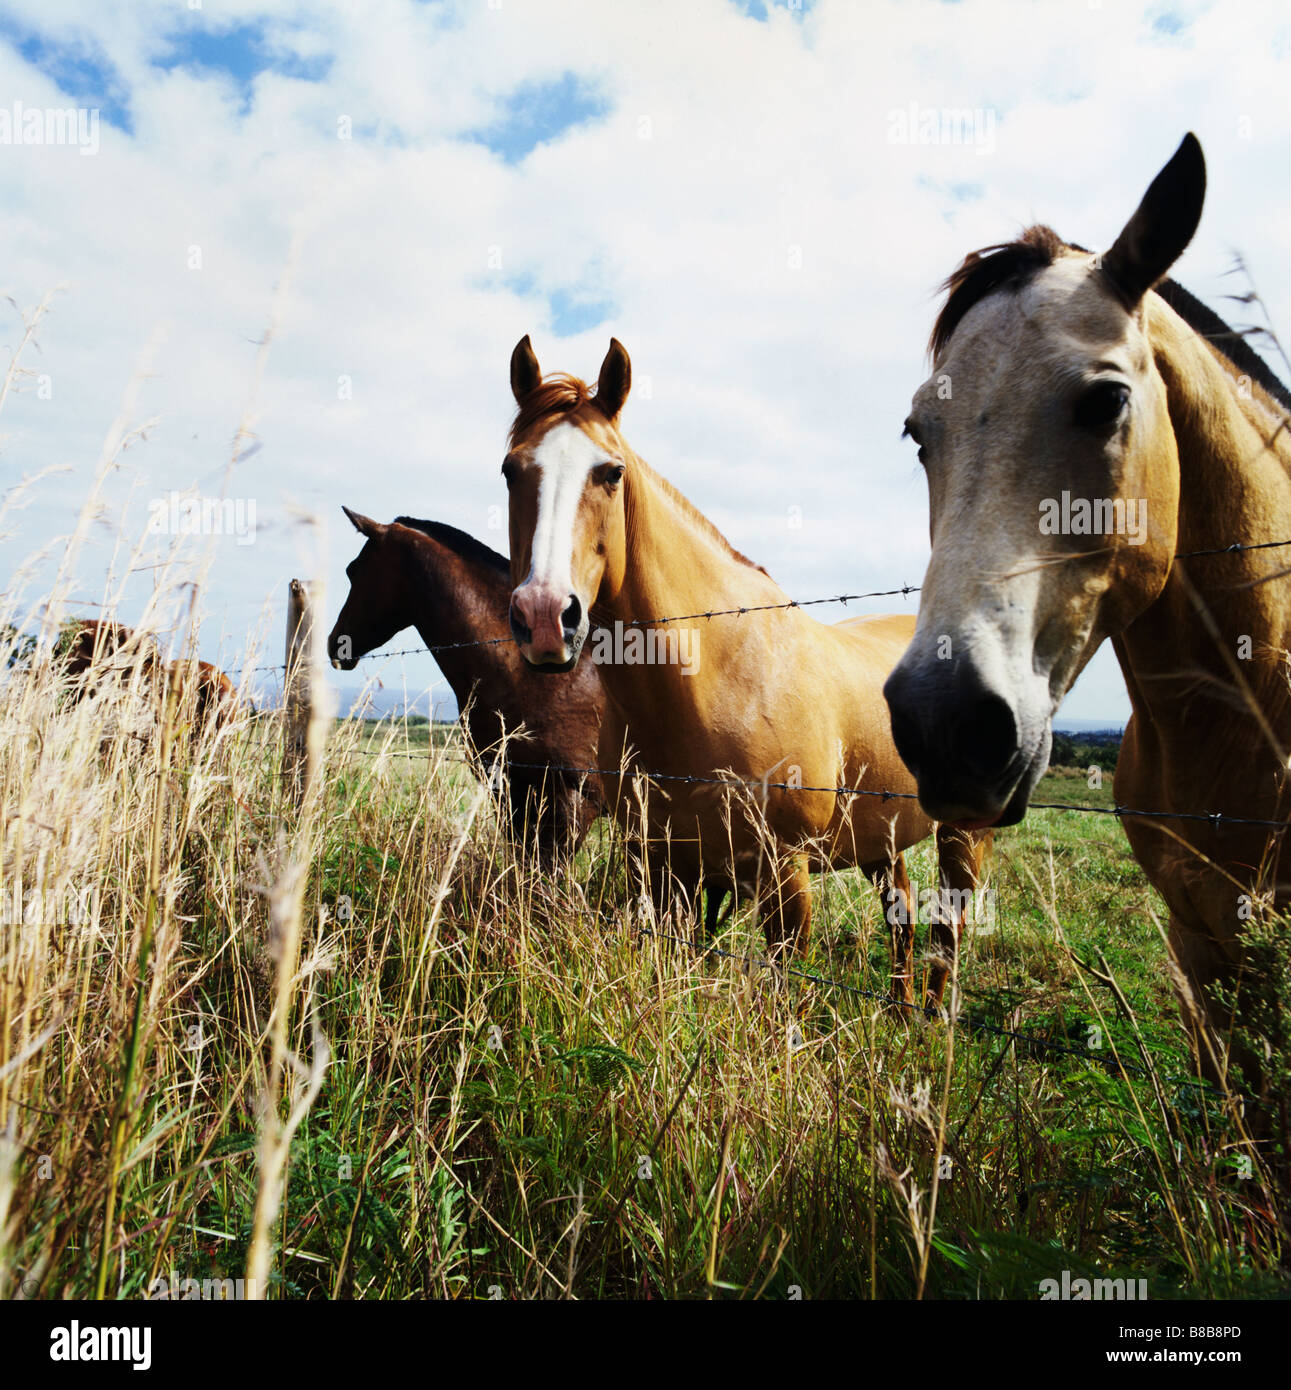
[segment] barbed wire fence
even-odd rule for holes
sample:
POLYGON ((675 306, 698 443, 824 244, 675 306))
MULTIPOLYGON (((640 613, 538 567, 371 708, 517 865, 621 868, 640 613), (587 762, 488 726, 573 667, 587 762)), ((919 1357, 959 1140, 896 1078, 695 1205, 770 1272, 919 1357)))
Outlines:
MULTIPOLYGON (((585 767, 544 762, 522 762, 505 755, 491 763, 487 753, 462 757, 437 749, 392 753, 389 747, 355 746, 350 752, 371 756, 390 755, 409 760, 452 761, 492 779, 490 767, 500 765, 506 770, 588 778, 635 778, 693 786, 704 785, 769 792, 828 793, 844 797, 872 797, 882 801, 919 800, 916 793, 881 788, 805 785, 797 782, 666 772, 658 769, 585 767)), ((1113 1040, 1112 1055, 1034 1033, 1008 1028, 965 1013, 954 1021, 971 1031, 1044 1052, 1087 1060, 1117 1075, 1134 1076, 1191 1088, 1220 1097, 1225 1094, 1210 1083, 1193 1077, 1157 1075, 1147 1048, 1135 1037, 1144 1061, 1142 1065, 1121 1057, 1113 1040)), ((746 969, 763 968, 888 1006, 931 1021, 947 1017, 941 1009, 900 1000, 886 993, 746 953, 738 953, 653 928, 637 927, 638 933, 742 964, 746 969)), ((839 604, 919 593, 922 587, 905 584, 895 588, 765 604, 708 609, 689 613, 628 620, 622 626, 645 628, 839 604)), ((1229 825, 1285 832, 1291 822, 1231 815, 1223 812, 1152 811, 1120 805, 1099 806, 1074 803, 1030 801, 1029 809, 1105 816, 1205 823, 1216 829, 1229 825)), ((362 653, 356 660, 377 661, 517 643, 512 635, 362 653)), ((1291 546, 1290 540, 1234 544, 1178 553, 1176 559, 1208 558, 1291 546)), ((294 673, 282 662, 231 667, 227 674, 277 674, 287 690, 294 673)), ((1226 1095, 1240 1102, 1248 1098, 1230 1090, 1226 1095)))
MULTIPOLYGON (((1008 1028, 967 1012, 956 1014, 954 1023, 976 1033, 1043 1052, 1091 1061, 1114 1075, 1127 1075, 1200 1091, 1219 1099, 1227 1096, 1242 1102, 1250 1099, 1230 1088, 1226 1094, 1211 1083, 1191 1076, 1157 1074, 1147 1049, 1135 1038, 1146 1063, 1136 1063, 1121 1056, 1110 1033, 1111 1052, 1099 1051, 1036 1033, 1008 1028)), ((949 1015, 937 1006, 915 1004, 881 991, 775 961, 748 951, 736 952, 656 928, 634 925, 637 935, 675 944, 699 956, 730 960, 744 970, 764 969, 883 1005, 931 1022, 947 1022, 949 1015)), ((480 772, 480 760, 436 750, 392 752, 388 749, 356 747, 351 752, 376 756, 389 753, 393 758, 455 763, 480 772)), ((561 768, 544 763, 509 763, 506 767, 548 772, 592 772, 619 777, 663 778, 667 775, 620 769, 610 774, 600 769, 561 768)), ((675 780, 760 789, 777 784, 686 776, 675 780)), ((959 994, 982 999, 992 996, 958 983, 959 994)), ((1073 807, 1062 803, 1032 804, 1049 810, 1106 809, 1073 807)), ((874 795, 918 799, 911 793, 878 793, 874 795)), ((789 786, 788 790, 836 790, 831 788, 802 788, 789 786)), ((502 784, 492 783, 498 792, 502 784)))

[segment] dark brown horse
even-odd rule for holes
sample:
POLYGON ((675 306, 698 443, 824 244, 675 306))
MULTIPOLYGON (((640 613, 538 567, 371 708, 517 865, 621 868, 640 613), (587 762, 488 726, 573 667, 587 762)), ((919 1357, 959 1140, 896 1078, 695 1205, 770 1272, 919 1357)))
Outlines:
POLYGON ((368 542, 347 568, 351 589, 328 640, 328 656, 337 669, 352 670, 359 659, 411 625, 430 648, 457 700, 471 755, 488 775, 504 737, 525 728, 523 739, 506 739, 504 750, 510 830, 520 844, 535 842, 544 862, 576 848, 605 805, 600 777, 550 769, 597 767, 598 737, 604 702, 599 673, 589 662, 565 676, 550 678, 529 672, 510 637, 507 620, 511 589, 508 560, 467 534, 449 525, 402 516, 385 525, 344 507, 345 514, 368 542))

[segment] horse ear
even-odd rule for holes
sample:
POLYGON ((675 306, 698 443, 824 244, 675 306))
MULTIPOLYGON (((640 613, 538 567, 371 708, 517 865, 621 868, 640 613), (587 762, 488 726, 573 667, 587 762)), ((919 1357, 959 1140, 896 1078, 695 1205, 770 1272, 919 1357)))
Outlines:
POLYGON ((378 538, 386 529, 385 525, 377 522, 368 517, 354 511, 347 507, 341 507, 357 531, 369 538, 378 538))
POLYGON ((631 383, 631 366, 629 357, 623 345, 613 337, 600 370, 595 400, 597 405, 609 420, 614 421, 621 411, 630 391, 631 383))
POLYGON ((1188 132, 1174 155, 1152 182, 1139 206, 1110 249, 1100 259, 1101 268, 1131 308, 1165 275, 1193 237, 1199 222, 1206 189, 1205 162, 1197 137, 1188 132))
POLYGON ((529 335, 526 334, 514 348, 510 364, 510 375, 511 389, 518 404, 541 383, 542 376, 538 361, 532 348, 529 335))

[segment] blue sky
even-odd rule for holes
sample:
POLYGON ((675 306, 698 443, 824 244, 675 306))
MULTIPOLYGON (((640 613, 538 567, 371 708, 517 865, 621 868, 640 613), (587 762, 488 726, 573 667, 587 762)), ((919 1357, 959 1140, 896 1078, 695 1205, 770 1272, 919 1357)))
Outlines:
POLYGON ((100 108, 102 119, 130 134, 134 133, 125 81, 101 47, 84 39, 65 39, 54 33, 40 31, 0 10, 0 40, 34 69, 51 80, 61 94, 81 104, 100 108))
POLYGON ((504 96, 498 118, 474 135, 484 146, 510 164, 518 164, 541 144, 556 140, 576 125, 592 122, 608 113, 612 104, 606 94, 574 72, 567 71, 555 79, 526 82, 504 96))
MULTIPOLYGON (((758 0, 658 0, 637 4, 388 0, 376 20, 341 0, 275 7, 235 0, 193 11, 167 0, 11 0, 0 15, 0 106, 98 108, 98 149, 6 148, 0 183, 10 227, 2 289, 26 312, 55 292, 0 426, 3 487, 49 469, 0 523, 0 572, 22 579, 27 558, 47 547, 23 583, 32 598, 47 584, 113 430, 141 429, 102 481, 106 517, 91 524, 77 566, 74 602, 179 621, 181 599, 159 593, 151 541, 132 554, 150 501, 174 491, 219 492, 240 426, 261 446, 228 471, 229 496, 257 504, 255 544, 210 539, 202 653, 234 665, 262 613, 276 655, 287 578, 323 578, 338 609, 355 540, 339 508, 444 519, 505 550, 497 472, 511 407, 506 364, 515 340, 530 332, 544 367, 594 376, 611 333, 629 346, 637 385, 624 420, 630 441, 798 598, 918 584, 928 553, 925 485, 899 427, 919 381, 936 285, 964 253, 1042 219, 1084 245, 1110 239, 1185 129, 1196 129, 1207 151, 1212 200, 1178 277, 1227 314, 1231 252, 1241 249, 1276 322, 1291 323, 1283 231, 1291 222, 1291 135, 1283 107, 1291 40, 1281 7, 1256 0, 1236 26, 1221 5, 1092 0, 1074 7, 926 0, 761 5, 758 0), (990 145, 894 143, 891 116, 908 110, 989 115, 990 145), (257 346, 272 321, 272 344, 258 367, 257 346), (1018 24, 1027 28, 1027 62, 1018 62, 1018 24)), ((1127 704, 1111 652, 1102 652, 1068 701, 1074 717, 1120 718, 1127 704)), ((387 667, 386 685, 415 692, 437 679, 429 657, 387 667)), ((18 315, 6 308, 9 346, 22 334, 18 315)))

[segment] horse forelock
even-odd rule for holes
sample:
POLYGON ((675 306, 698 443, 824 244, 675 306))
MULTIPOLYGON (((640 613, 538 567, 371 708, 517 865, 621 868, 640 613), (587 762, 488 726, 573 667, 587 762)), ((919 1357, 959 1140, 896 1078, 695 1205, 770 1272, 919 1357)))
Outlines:
POLYGON ((538 426, 568 415, 585 406, 596 406, 596 390, 581 379, 567 373, 551 373, 520 402, 508 436, 508 448, 514 448, 525 441, 538 426))
POLYGON ((939 356, 958 325, 971 308, 995 291, 1018 289, 1041 270, 1053 264, 1064 251, 1080 249, 1068 245, 1049 226, 1037 225, 1027 229, 1014 241, 996 244, 969 253, 939 288, 947 295, 933 327, 928 349, 933 358, 939 356))

